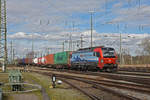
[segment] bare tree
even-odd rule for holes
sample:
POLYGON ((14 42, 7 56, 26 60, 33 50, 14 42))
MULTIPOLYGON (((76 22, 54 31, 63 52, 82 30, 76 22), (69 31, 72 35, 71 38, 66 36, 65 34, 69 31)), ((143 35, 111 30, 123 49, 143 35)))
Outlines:
POLYGON ((147 38, 144 39, 144 41, 143 39, 140 45, 140 48, 141 46, 143 50, 145 54, 146 54, 150 55, 150 37, 147 38))

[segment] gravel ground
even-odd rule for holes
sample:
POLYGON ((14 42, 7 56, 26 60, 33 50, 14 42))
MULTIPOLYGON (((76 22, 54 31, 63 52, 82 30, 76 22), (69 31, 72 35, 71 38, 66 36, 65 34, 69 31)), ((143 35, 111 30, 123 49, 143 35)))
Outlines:
MULTIPOLYGON (((43 100, 50 100, 50 99, 45 89, 45 88, 42 87, 41 93, 43 98, 43 100)), ((39 84, 33 80, 32 79, 32 83, 37 84, 39 84)), ((31 81, 30 80, 30 82, 31 82, 31 81)), ((32 99, 31 98, 31 100, 32 100, 32 99)))
POLYGON ((43 87, 41 91, 42 91, 43 100, 50 100, 48 94, 47 94, 45 89, 43 87))
POLYGON ((122 93, 127 94, 131 96, 133 96, 142 100, 150 100, 150 94, 145 94, 134 91, 122 89, 114 88, 113 86, 113 90, 118 91, 122 93))
POLYGON ((128 100, 122 97, 120 97, 111 93, 109 93, 105 91, 93 88, 91 84, 88 84, 81 82, 75 80, 67 79, 68 81, 74 83, 74 85, 76 85, 80 87, 91 94, 97 96, 103 100, 128 100))
POLYGON ((38 96, 37 96, 33 94, 13 94, 13 100, 39 100, 38 96))
MULTIPOLYGON (((120 98, 116 98, 116 96, 114 94, 108 93, 107 92, 96 89, 94 90, 92 87, 91 89, 92 85, 86 85, 85 83, 76 81, 77 80, 69 80, 77 84, 81 87, 85 89, 87 89, 85 90, 93 93, 99 96, 101 97, 99 98, 102 98, 104 100, 123 100, 121 99, 125 100, 125 99, 118 97, 120 98)), ((150 100, 150 93, 148 94, 146 94, 132 90, 122 89, 117 88, 113 87, 108 87, 107 85, 107 88, 109 88, 118 92, 128 95, 138 98, 142 100, 150 100)))

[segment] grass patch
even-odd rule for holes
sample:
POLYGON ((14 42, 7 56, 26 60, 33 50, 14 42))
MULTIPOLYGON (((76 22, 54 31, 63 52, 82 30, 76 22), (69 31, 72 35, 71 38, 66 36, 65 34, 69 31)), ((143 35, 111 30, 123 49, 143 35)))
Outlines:
MULTIPOLYGON (((33 78, 33 76, 32 75, 29 75, 29 73, 23 73, 23 81, 27 83, 31 83, 31 84, 39 84, 38 80, 39 81, 37 78, 33 78)), ((25 94, 31 94, 32 93, 35 94, 36 96, 38 96, 39 100, 42 100, 42 95, 40 90, 39 91, 30 92, 25 94)), ((31 89, 31 88, 28 88, 28 89, 31 89)), ((26 88, 27 89, 27 88, 26 88)))
POLYGON ((48 95, 51 100, 89 100, 89 98, 88 98, 84 95, 80 93, 79 92, 79 91, 73 89, 68 86, 67 84, 63 83, 63 84, 58 86, 58 84, 55 89, 53 89, 49 88, 52 83, 51 81, 51 77, 45 76, 40 74, 34 73, 24 73, 23 75, 25 80, 26 80, 31 83, 34 83, 39 84, 44 88, 48 95))
POLYGON ((3 100, 15 100, 13 96, 12 97, 12 93, 11 95, 9 94, 4 94, 3 96, 3 100))
POLYGON ((8 83, 9 82, 8 79, 8 73, 0 73, 0 82, 4 83, 8 83))

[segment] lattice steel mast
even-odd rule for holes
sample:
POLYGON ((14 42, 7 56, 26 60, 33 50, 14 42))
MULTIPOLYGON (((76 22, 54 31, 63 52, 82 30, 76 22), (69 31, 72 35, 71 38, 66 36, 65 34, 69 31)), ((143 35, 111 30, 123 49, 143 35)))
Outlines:
POLYGON ((0 60, 2 67, 3 72, 5 72, 6 68, 7 60, 7 30, 6 15, 6 0, 0 0, 0 60))

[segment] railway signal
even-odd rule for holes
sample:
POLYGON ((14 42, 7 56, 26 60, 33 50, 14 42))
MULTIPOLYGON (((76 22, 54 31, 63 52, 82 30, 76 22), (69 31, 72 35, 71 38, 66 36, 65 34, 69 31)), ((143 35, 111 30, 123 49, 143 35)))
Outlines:
POLYGON ((55 74, 52 74, 52 85, 54 89, 56 86, 56 78, 55 74))

